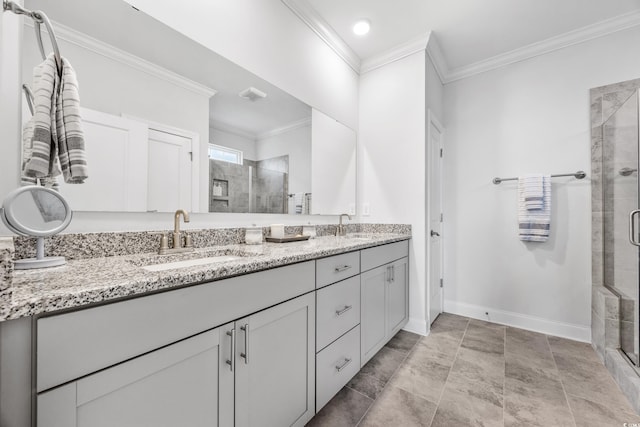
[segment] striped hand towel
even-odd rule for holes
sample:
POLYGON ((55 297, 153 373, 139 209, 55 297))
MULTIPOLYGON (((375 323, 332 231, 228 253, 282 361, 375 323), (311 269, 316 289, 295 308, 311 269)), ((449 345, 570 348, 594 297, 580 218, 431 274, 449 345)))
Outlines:
POLYGON ((530 174, 521 178, 524 183, 524 189, 525 205, 528 210, 538 210, 543 209, 543 174, 530 174))
MULTIPOLYGON (((33 133, 29 150, 25 150, 26 156, 24 160, 23 173, 24 177, 41 178, 50 178, 63 174, 66 183, 82 183, 88 177, 84 140, 79 112, 79 100, 75 73, 66 59, 62 59, 63 68, 62 73, 62 78, 58 75, 54 55, 52 54, 34 69, 34 100, 33 133)), ((26 126, 24 139, 29 138, 28 134, 31 130, 26 126)))
POLYGON ((525 181, 522 177, 518 179, 518 215, 519 237, 521 241, 544 242, 548 239, 550 231, 551 213, 551 181, 549 175, 543 175, 543 205, 542 209, 534 210, 527 209, 526 200, 525 181))

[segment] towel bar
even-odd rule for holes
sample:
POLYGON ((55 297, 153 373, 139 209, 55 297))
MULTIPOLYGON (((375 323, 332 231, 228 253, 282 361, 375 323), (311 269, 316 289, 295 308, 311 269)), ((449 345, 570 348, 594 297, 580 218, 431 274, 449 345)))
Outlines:
MULTIPOLYGON (((578 171, 574 173, 560 174, 555 174, 549 175, 553 178, 554 177, 565 177, 572 176, 576 178, 577 179, 582 179, 586 177, 586 173, 583 171, 578 171)), ((503 178, 495 177, 492 182, 497 185, 504 181, 509 181, 519 179, 517 177, 507 178, 503 178)))

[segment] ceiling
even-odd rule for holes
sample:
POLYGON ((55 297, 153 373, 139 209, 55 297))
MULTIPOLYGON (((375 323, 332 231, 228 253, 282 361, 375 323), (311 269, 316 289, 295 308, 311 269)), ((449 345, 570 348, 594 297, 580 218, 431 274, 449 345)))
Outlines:
POLYGON ((378 55, 412 39, 433 31, 448 67, 454 69, 462 67, 609 19, 640 10, 640 0, 424 0, 290 0, 302 7, 311 7, 362 60, 378 55), (371 22, 371 32, 365 36, 356 36, 351 29, 354 21, 365 18, 371 22))

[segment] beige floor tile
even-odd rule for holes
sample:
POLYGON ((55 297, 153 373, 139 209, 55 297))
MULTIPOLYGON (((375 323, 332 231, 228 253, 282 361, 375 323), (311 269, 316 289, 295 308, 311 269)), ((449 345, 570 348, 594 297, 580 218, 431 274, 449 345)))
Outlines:
POLYGON ((382 394, 360 424, 363 427, 388 427, 392 426, 413 427, 418 427, 429 426, 435 412, 436 408, 435 404, 405 390, 389 386, 386 388, 382 394))
POLYGON ((616 411, 604 404, 593 402, 576 396, 568 395, 569 403, 576 421, 576 425, 582 427, 621 427, 626 423, 631 424, 636 423, 640 426, 640 416, 632 412, 631 413, 616 411))
POLYGON ((349 388, 345 387, 330 401, 323 407, 307 425, 310 427, 355 427, 362 418, 373 402, 373 400, 349 388))
POLYGON ((484 322, 475 321, 470 321, 461 344, 462 347, 489 353, 504 354, 505 336, 505 327, 489 327, 484 324, 484 322))
POLYGON ((465 377, 470 380, 487 382, 495 386, 502 388, 504 382, 505 368, 505 360, 503 355, 494 353, 489 353, 467 348, 460 348, 453 365, 451 372, 456 373, 465 377))
POLYGON ((401 388, 417 395, 434 403, 438 402, 446 381, 450 369, 450 365, 442 362, 437 358, 433 358, 428 352, 422 352, 417 349, 410 354, 391 380, 389 384, 395 387, 401 388))
POLYGON ((421 347, 425 348, 429 351, 440 354, 449 358, 452 362, 461 344, 461 338, 453 338, 448 335, 430 335, 422 338, 415 347, 415 349, 421 347))
POLYGON ((515 328, 507 327, 506 331, 505 346, 505 353, 541 358, 553 362, 551 351, 546 335, 538 333, 515 328))
POLYGON ((512 393, 505 393, 504 423, 505 427, 517 426, 540 427, 575 427, 574 421, 564 395, 561 396, 564 401, 560 400, 550 403, 549 399, 540 399, 528 396, 512 393))
POLYGON ((497 387, 483 381, 472 381, 461 375, 452 372, 449 376, 444 392, 433 421, 432 426, 442 427, 459 426, 494 426, 498 427, 503 425, 503 403, 502 386, 497 387))
POLYGON ((376 377, 386 383, 397 369, 405 358, 405 354, 384 346, 378 353, 363 366, 360 372, 376 377))
POLYGON ((633 412, 632 408, 607 370, 600 362, 592 362, 578 358, 555 354, 554 356, 557 365, 561 380, 567 393, 579 397, 592 401, 601 403, 606 405, 615 411, 626 412, 633 412))
POLYGON ((406 331, 400 330, 386 345, 386 347, 408 354, 410 352, 421 337, 420 335, 406 331))
POLYGON ((554 355, 557 354, 570 357, 583 359, 597 363, 600 363, 600 360, 590 344, 552 336, 548 336, 548 340, 552 351, 554 355))
POLYGON ((350 380, 347 386, 365 395, 374 400, 379 396, 383 389, 386 383, 380 379, 373 376, 365 373, 359 372, 355 377, 350 380))

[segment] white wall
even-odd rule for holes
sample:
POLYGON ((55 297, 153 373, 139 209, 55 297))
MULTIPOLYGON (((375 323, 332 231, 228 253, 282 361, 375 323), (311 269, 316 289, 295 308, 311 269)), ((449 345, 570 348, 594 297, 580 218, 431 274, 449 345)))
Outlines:
POLYGON ((209 141, 213 144, 219 145, 243 151, 243 159, 256 160, 256 141, 247 137, 211 127, 209 130, 209 141))
POLYGON ((397 223, 411 224, 413 236, 410 247, 410 322, 406 328, 424 334, 427 330, 425 303, 426 258, 425 235, 425 168, 426 92, 425 69, 426 64, 425 51, 421 51, 397 61, 363 74, 360 81, 360 112, 358 146, 358 192, 359 206, 369 202, 371 216, 361 218, 365 222, 397 223))
POLYGON ((263 160, 285 155, 289 155, 289 193, 307 192, 311 192, 311 126, 307 125, 295 129, 256 141, 256 161, 263 160))
POLYGON ((445 292, 445 310, 483 318, 486 310, 492 320, 583 340, 590 339, 591 245, 590 180, 554 179, 552 186, 552 227, 550 240, 544 244, 524 243, 517 239, 516 182, 505 182, 497 186, 491 183, 493 176, 511 177, 526 173, 565 173, 581 170, 590 171, 590 147, 589 88, 639 77, 640 59, 629 46, 640 46, 640 27, 627 30, 448 84, 445 88, 445 292))
MULTIPOLYGON (((21 59, 20 45, 22 37, 21 27, 24 18, 9 12, 0 13, 0 159, 18 159, 6 165, 2 165, 0 180, 0 201, 19 184, 20 168, 19 162, 21 149, 21 80, 19 63, 21 59)), ((22 0, 17 3, 22 5, 22 0)))

